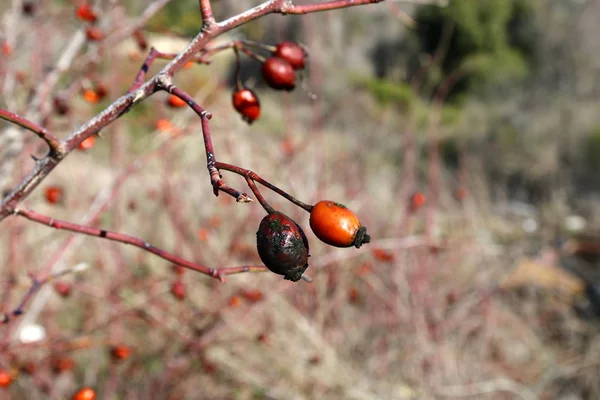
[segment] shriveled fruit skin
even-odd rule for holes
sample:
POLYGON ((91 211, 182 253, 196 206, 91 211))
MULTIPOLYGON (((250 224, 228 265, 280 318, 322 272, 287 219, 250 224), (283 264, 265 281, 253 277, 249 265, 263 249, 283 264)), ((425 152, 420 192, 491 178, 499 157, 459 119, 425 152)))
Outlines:
POLYGON ((302 275, 308 267, 309 247, 307 238, 301 228, 291 219, 282 213, 276 212, 264 217, 260 224, 257 234, 257 250, 262 261, 269 270, 280 275, 284 275, 285 279, 295 282, 301 279, 302 275))

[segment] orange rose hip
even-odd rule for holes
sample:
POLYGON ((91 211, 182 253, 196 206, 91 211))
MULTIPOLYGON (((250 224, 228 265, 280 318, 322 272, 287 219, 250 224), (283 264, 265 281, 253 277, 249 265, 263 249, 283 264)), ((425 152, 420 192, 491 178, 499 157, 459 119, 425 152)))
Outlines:
POLYGON ((349 247, 354 246, 358 248, 363 244, 370 242, 370 237, 366 232, 366 228, 360 224, 358 217, 350 210, 341 204, 326 200, 318 202, 312 209, 310 216, 310 224, 311 228, 317 237, 322 241, 330 245, 337 247, 349 247))

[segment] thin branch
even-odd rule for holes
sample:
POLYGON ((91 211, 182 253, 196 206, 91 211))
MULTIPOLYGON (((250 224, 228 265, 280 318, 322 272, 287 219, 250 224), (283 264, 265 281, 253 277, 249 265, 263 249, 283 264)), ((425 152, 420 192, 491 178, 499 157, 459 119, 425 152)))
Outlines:
POLYGON ((168 82, 165 82, 163 88, 168 92, 178 97, 187 103, 200 118, 201 122, 203 138, 205 146, 207 161, 207 165, 214 193, 217 197, 219 191, 224 192, 235 198, 237 202, 245 203, 254 201, 246 193, 238 191, 230 187, 222 180, 219 172, 215 165, 216 160, 210 130, 209 121, 212 117, 212 114, 206 111, 187 93, 181 90, 168 82))
POLYGON ((13 123, 34 133, 47 143, 50 149, 51 154, 54 155, 59 153, 60 142, 58 138, 44 128, 22 117, 8 111, 0 109, 0 119, 2 119, 13 123))
POLYGON ((215 19, 213 15, 212 8, 210 0, 199 0, 200 10, 202 18, 203 24, 203 28, 207 28, 214 24, 215 23, 215 19))
POLYGON ((31 285, 16 307, 9 313, 3 315, 0 323, 5 324, 11 320, 11 317, 16 317, 21 315, 24 313, 26 305, 29 301, 39 290, 45 284, 64 276, 87 268, 87 264, 79 264, 73 267, 51 274, 42 279, 38 279, 35 275, 30 275, 31 281, 31 285))
POLYGON ((275 213, 275 211, 271 205, 266 201, 260 192, 253 180, 252 180, 248 177, 246 177, 246 179, 247 183, 257 199, 266 212, 270 214, 275 213))
POLYGON ((284 14, 305 14, 314 12, 327 11, 341 8, 345 8, 354 6, 378 3, 385 0, 335 0, 329 2, 315 4, 297 5, 289 4, 285 1, 278 12, 284 14))
POLYGON ((105 230, 61 220, 57 220, 30 210, 22 209, 15 209, 14 214, 35 222, 60 230, 65 230, 91 236, 99 237, 109 240, 131 245, 142 249, 170 262, 212 277, 225 283, 225 276, 245 272, 262 272, 268 269, 263 266, 245 266, 222 268, 211 268, 185 260, 147 242, 139 238, 127 234, 105 230))
POLYGON ((128 94, 136 90, 143 85, 146 75, 150 67, 155 60, 155 59, 160 57, 161 53, 160 53, 153 47, 152 47, 134 80, 134 81, 127 92, 128 94))
MULTIPOLYGON (((293 6, 286 0, 268 0, 257 6, 219 23, 204 27, 185 49, 156 75, 136 90, 117 99, 106 109, 94 117, 73 133, 62 143, 64 150, 64 155, 59 159, 55 157, 46 157, 35 164, 32 170, 11 193, 3 199, 0 205, 0 221, 13 214, 18 204, 24 199, 37 187, 65 156, 84 140, 97 133, 125 113, 133 106, 153 94, 166 77, 171 77, 198 54, 213 38, 263 16, 273 13, 287 13, 294 14, 320 11, 378 2, 382 0, 334 1, 316 5, 293 6)), ((211 182, 217 183, 216 190, 228 190, 216 176, 211 171, 211 182)), ((207 119, 202 119, 203 127, 208 126, 207 119)))
POLYGON ((289 201, 310 213, 312 206, 301 201, 295 198, 286 192, 267 181, 255 173, 247 169, 229 164, 221 162, 215 162, 215 167, 219 170, 221 169, 232 172, 257 182, 280 195, 285 198, 289 201))

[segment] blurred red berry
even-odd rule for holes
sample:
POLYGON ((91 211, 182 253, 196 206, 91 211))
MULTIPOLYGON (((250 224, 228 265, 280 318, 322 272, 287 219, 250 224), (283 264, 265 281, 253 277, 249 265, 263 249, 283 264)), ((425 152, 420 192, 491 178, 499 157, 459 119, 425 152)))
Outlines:
POLYGON ((173 263, 172 268, 173 271, 176 275, 181 276, 185 273, 185 268, 179 265, 174 264, 173 263))
POLYGON ((235 295, 229 298, 228 304, 231 308, 235 308, 239 307, 242 303, 242 301, 240 297, 235 295))
POLYGON ((260 301, 264 299, 264 295, 262 291, 258 289, 252 290, 250 290, 246 289, 241 292, 241 294, 244 298, 245 299, 250 302, 256 302, 260 301))
POLYGON ((425 204, 426 200, 426 199, 425 195, 421 192, 417 192, 411 196, 411 203, 410 208, 414 211, 420 208, 425 204))
POLYGON ((271 87, 278 90, 285 90, 289 91, 295 89, 296 74, 289 62, 279 57, 271 56, 263 63, 262 72, 263 77, 267 84, 271 87))
POLYGON ((85 3, 81 5, 76 9, 76 16, 79 20, 87 22, 92 22, 92 23, 97 21, 97 16, 89 4, 85 3))
POLYGON ((298 44, 293 42, 286 41, 278 44, 274 53, 274 55, 285 60, 291 65, 293 69, 297 70, 305 68, 305 63, 306 53, 302 47, 298 44))
POLYGON ((372 252, 374 258, 379 261, 386 262, 390 262, 394 260, 395 258, 393 253, 382 249, 374 249, 372 252))
POLYGON ((1 46, 1 49, 2 55, 9 57, 10 56, 13 54, 13 48, 8 42, 4 41, 1 46))
POLYGON ((185 285, 182 281, 178 280, 177 280, 172 283, 171 290, 172 295, 178 300, 182 300, 185 299, 186 295, 186 289, 185 285))
POLYGON ((95 137, 93 136, 91 136, 87 138, 78 145, 78 148, 81 150, 86 150, 90 149, 94 146, 95 142, 95 137))
POLYGON ((44 196, 46 200, 49 204, 53 204, 62 203, 63 199, 63 190, 61 187, 55 186, 51 186, 44 189, 44 196))
POLYGON ((93 26, 89 26, 91 27, 86 28, 86 36, 89 41, 99 41, 103 39, 104 39, 104 33, 99 27, 93 26))
POLYGON ((250 89, 246 88, 242 88, 233 92, 232 97, 232 102, 235 109, 242 117, 249 125, 260 117, 260 103, 258 98, 254 91, 250 89))
POLYGON ((70 296, 72 288, 70 284, 66 282, 60 281, 54 283, 54 288, 57 294, 61 295, 60 296, 65 298, 70 296))
POLYGON ((174 95, 170 95, 167 102, 168 105, 173 108, 178 108, 185 107, 187 103, 182 99, 174 95))
POLYGON ((96 393, 93 389, 88 387, 84 387, 78 391, 73 395, 72 400, 95 400, 96 398, 96 393))
POLYGON ((110 349, 110 355, 113 361, 117 362, 126 360, 131 354, 131 349, 126 346, 120 345, 118 346, 112 346, 110 349))
POLYGON ((94 104, 100 102, 100 97, 96 91, 91 89, 86 89, 82 91, 82 96, 86 102, 94 104))
POLYGON ((0 369, 0 388, 5 388, 9 386, 12 382, 13 378, 12 374, 6 370, 2 369, 0 369))
POLYGON ((59 374, 65 372, 71 371, 74 367, 75 366, 75 362, 71 358, 65 357, 57 357, 52 360, 51 365, 51 369, 52 369, 54 373, 59 374))
POLYGON ((348 291, 348 301, 353 304, 355 304, 359 302, 361 297, 360 293, 356 287, 350 287, 348 291))

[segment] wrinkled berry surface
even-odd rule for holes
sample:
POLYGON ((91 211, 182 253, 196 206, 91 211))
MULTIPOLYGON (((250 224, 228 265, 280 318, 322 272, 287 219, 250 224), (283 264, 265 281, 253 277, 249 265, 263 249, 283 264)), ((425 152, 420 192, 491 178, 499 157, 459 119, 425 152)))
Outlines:
POLYGON ((295 282, 301 279, 302 275, 308 266, 309 247, 307 239, 303 231, 292 219, 281 213, 276 212, 268 215, 261 221, 257 235, 257 248, 260 258, 269 270, 277 274, 284 275, 285 279, 290 280, 295 282))

